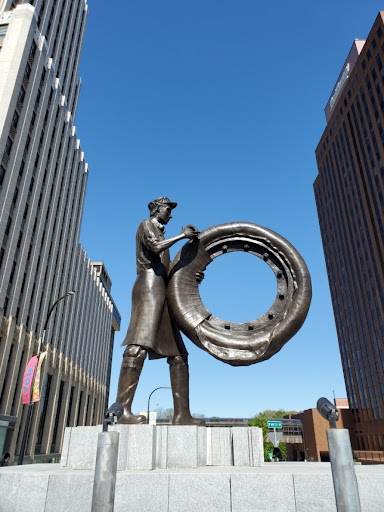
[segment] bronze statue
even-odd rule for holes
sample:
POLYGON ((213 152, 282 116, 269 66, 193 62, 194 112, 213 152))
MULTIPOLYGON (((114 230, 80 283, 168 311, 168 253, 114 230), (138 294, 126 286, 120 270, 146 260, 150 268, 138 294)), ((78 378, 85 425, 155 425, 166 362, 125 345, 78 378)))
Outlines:
MULTIPOLYGON (((127 345, 123 357, 118 386, 117 399, 124 407, 124 413, 119 423, 133 424, 146 423, 146 417, 132 414, 131 406, 145 359, 148 353, 149 359, 166 358, 170 368, 170 376, 174 405, 174 413, 173 424, 182 425, 203 425, 205 421, 191 416, 189 405, 189 383, 188 354, 177 326, 169 315, 166 294, 170 264, 169 248, 179 240, 196 238, 199 233, 194 226, 188 225, 182 228, 182 233, 169 239, 164 239, 164 227, 172 217, 170 212, 178 205, 165 197, 161 197, 148 203, 150 218, 141 222, 136 233, 136 251, 137 277, 132 290, 132 307, 130 323, 123 345, 127 345)), ((202 278, 202 274, 198 272, 195 278, 198 283, 202 278)))
POLYGON ((164 227, 171 218, 171 212, 177 205, 164 196, 149 203, 150 217, 139 225, 136 238, 137 278, 132 291, 132 310, 130 324, 123 345, 128 345, 124 353, 119 382, 117 400, 124 405, 124 414, 120 423, 142 423, 146 421, 145 417, 132 415, 131 406, 146 355, 151 359, 164 357, 168 358, 174 402, 174 424, 202 425, 205 421, 191 417, 189 406, 189 380, 187 354, 179 329, 198 346, 220 360, 234 366, 250 365, 271 358, 300 329, 307 315, 312 295, 310 274, 304 260, 293 246, 276 232, 255 224, 244 222, 235 222, 211 227, 200 233, 191 225, 184 227, 181 234, 169 239, 164 239, 164 227), (259 318, 241 324, 226 321, 216 317, 206 309, 200 298, 198 286, 204 276, 203 271, 217 256, 234 251, 245 251, 262 259, 273 269, 277 282, 276 299, 267 312, 259 318), (169 248, 178 241, 186 238, 190 239, 176 255, 170 270, 169 248))

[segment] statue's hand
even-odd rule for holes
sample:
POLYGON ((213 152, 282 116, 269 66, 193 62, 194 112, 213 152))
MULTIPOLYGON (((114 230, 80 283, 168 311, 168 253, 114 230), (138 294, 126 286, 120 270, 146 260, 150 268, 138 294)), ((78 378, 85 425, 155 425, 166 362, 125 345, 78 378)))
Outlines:
POLYGON ((185 237, 190 239, 198 236, 199 235, 199 231, 198 230, 195 226, 191 225, 187 225, 182 228, 182 231, 185 236, 185 237))
POLYGON ((204 272, 196 272, 195 275, 197 283, 200 284, 203 280, 205 276, 204 272))

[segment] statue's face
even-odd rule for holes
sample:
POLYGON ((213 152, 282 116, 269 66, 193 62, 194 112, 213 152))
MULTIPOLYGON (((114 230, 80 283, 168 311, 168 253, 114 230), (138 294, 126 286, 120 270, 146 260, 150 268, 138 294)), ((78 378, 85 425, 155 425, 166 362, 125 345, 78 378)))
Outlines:
POLYGON ((166 224, 167 224, 172 217, 171 212, 172 210, 170 206, 165 204, 166 205, 161 205, 157 214, 157 217, 160 223, 165 225, 166 224))

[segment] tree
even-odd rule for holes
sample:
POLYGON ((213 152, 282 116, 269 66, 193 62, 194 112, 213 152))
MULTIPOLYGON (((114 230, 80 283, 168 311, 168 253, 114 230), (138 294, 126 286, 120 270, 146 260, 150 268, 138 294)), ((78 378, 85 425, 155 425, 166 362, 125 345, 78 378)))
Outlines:
MULTIPOLYGON (((268 432, 267 420, 270 418, 282 418, 287 415, 294 414, 297 412, 293 411, 285 411, 281 409, 279 410, 266 410, 257 414, 248 422, 249 426, 256 426, 261 428, 263 432, 264 448, 264 461, 270 461, 269 453, 273 453, 274 446, 267 436, 268 432)), ((284 458, 286 457, 287 453, 286 443, 279 443, 278 447, 280 450, 284 458)))
POLYGON ((168 408, 166 409, 158 407, 156 410, 157 414, 157 417, 160 419, 169 419, 173 418, 174 410, 173 408, 168 408))
MULTIPOLYGON (((155 409, 157 413, 157 417, 160 419, 172 419, 174 414, 174 410, 173 408, 169 408, 165 409, 160 407, 158 407, 155 409)), ((205 418, 204 414, 198 413, 192 413, 193 416, 197 418, 205 418)))

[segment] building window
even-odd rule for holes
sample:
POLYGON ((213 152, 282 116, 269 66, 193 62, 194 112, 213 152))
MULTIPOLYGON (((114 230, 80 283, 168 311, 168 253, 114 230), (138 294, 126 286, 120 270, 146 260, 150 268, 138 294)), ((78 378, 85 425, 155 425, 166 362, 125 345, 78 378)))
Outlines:
POLYGON ((97 423, 97 409, 96 404, 97 406, 97 400, 95 396, 93 403, 93 409, 92 420, 91 425, 96 425, 97 423))
POLYGON ((8 236, 9 234, 12 221, 12 217, 10 216, 9 216, 6 227, 5 231, 5 235, 8 236))
POLYGON ((41 96, 41 93, 40 88, 37 93, 34 109, 37 110, 37 109, 39 105, 41 96))
POLYGON ((8 312, 8 307, 9 299, 10 298, 6 297, 4 303, 4 316, 7 316, 8 312))
POLYGON ((25 146, 25 151, 28 151, 30 145, 31 139, 31 138, 28 134, 25 146))
POLYGON ((19 171, 19 177, 22 178, 24 170, 25 164, 25 162, 26 161, 22 160, 19 171))
POLYGON ((13 116, 11 126, 16 129, 18 124, 19 118, 19 114, 15 111, 13 116))
POLYGON ((73 426, 79 426, 80 418, 81 413, 84 406, 83 401, 83 391, 81 391, 80 394, 78 402, 78 408, 77 413, 76 424, 73 426))
POLYGON ((57 403, 56 414, 53 433, 52 438, 51 451, 55 450, 55 446, 57 438, 57 434, 59 422, 60 413, 61 409, 62 401, 64 386, 64 381, 61 381, 60 384, 58 399, 57 403))
POLYGON ((24 232, 20 231, 17 244, 17 249, 20 249, 22 238, 23 233, 24 232))
POLYGON ((24 275, 21 288, 20 293, 20 295, 22 295, 24 291, 25 285, 27 275, 25 272, 24 275))
POLYGON ((26 203, 25 210, 24 209, 23 219, 26 220, 28 211, 29 205, 30 204, 26 203))
POLYGON ((8 25, 1 25, 0 28, 0 47, 2 47, 5 36, 7 31, 8 25))
POLYGON ((4 153, 6 153, 9 157, 12 147, 13 143, 11 139, 8 136, 7 141, 5 146, 4 153))
POLYGON ((38 431, 37 438, 37 445, 41 445, 42 440, 43 436, 44 426, 45 421, 47 412, 47 404, 51 386, 52 376, 47 374, 41 400, 41 411, 38 431))
POLYGON ((14 195, 12 201, 12 205, 14 205, 15 207, 17 199, 19 190, 17 186, 15 189, 14 195))
POLYGON ((6 368, 6 370, 4 378, 4 383, 1 394, 0 395, 0 404, 1 404, 4 394, 5 388, 6 388, 5 384, 9 379, 11 368, 11 362, 14 349, 14 344, 12 344, 10 350, 8 358, 8 362, 6 368))
POLYGON ((31 68, 27 62, 27 64, 25 68, 24 74, 24 78, 26 78, 28 80, 30 76, 31 70, 31 68))
POLYGON ((2 264, 4 256, 5 251, 3 247, 1 247, 0 252, 0 270, 2 265, 2 264))
POLYGON ((43 0, 41 4, 40 10, 39 12, 38 21, 37 23, 39 27, 40 27, 40 26, 42 19, 45 7, 45 1, 43 0))
POLYGON ((30 54, 32 57, 33 58, 35 54, 37 46, 36 45, 35 41, 33 39, 32 44, 30 50, 30 54))
POLYGON ((14 261, 13 264, 11 272, 9 279, 10 284, 14 283, 13 282, 15 272, 16 268, 16 261, 14 261))
POLYGON ((67 416, 66 422, 66 426, 69 427, 70 425, 72 410, 73 403, 73 399, 75 388, 74 386, 71 386, 70 398, 69 400, 67 416))
POLYGON ((18 96, 17 107, 16 108, 20 111, 22 107, 24 101, 25 95, 25 90, 23 86, 21 86, 19 92, 18 96))
POLYGON ((2 187, 3 182, 6 170, 5 169, 2 164, 0 167, 0 187, 2 187))

